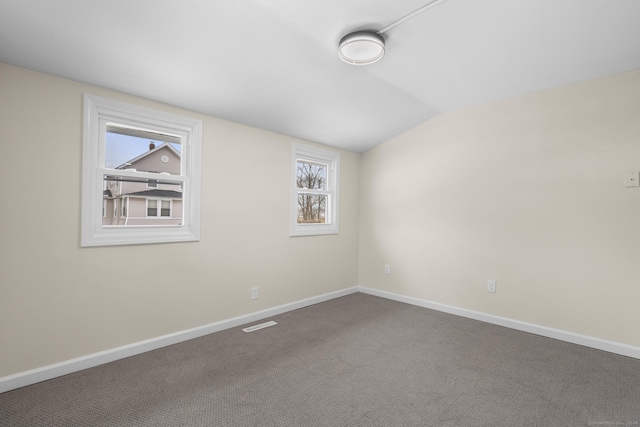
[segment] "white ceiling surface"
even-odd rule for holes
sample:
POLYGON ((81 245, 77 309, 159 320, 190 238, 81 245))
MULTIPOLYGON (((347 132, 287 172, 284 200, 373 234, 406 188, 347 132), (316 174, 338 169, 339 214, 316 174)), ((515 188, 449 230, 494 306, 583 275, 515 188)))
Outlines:
POLYGON ((288 0, 109 0, 0 0, 0 61, 117 90, 280 133, 360 152, 368 149, 440 113, 518 95, 640 68, 640 0, 445 0, 386 33, 387 54, 380 62, 367 66, 352 66, 339 60, 336 48, 342 35, 366 28, 377 31, 433 0, 332 0, 312 1, 288 0))

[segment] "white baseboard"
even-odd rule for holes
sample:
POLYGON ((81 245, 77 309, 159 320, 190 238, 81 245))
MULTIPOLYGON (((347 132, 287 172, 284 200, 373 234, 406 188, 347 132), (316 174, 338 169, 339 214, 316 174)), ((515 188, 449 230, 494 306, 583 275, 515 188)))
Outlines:
POLYGON ((8 391, 82 370, 163 347, 242 325, 340 297, 358 292, 358 287, 354 287, 321 295, 268 309, 191 329, 154 338, 92 354, 0 378, 0 393, 8 391))
POLYGON ((367 294, 426 308, 460 316, 543 336, 617 354, 634 358, 640 359, 640 347, 614 342, 579 334, 520 321, 470 310, 402 295, 380 290, 359 286, 357 291, 367 294))

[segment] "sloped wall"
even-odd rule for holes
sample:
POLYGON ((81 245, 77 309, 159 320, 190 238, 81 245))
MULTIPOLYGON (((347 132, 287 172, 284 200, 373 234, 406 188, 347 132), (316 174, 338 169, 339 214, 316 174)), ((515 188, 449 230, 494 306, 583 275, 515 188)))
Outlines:
POLYGON ((624 188, 624 171, 640 171, 640 70, 443 114, 363 154, 361 166, 359 278, 362 286, 635 346, 640 345, 640 188, 624 188), (491 279, 497 281, 497 293, 487 293, 487 283, 491 279), (391 274, 384 274, 384 264, 391 266, 391 274))

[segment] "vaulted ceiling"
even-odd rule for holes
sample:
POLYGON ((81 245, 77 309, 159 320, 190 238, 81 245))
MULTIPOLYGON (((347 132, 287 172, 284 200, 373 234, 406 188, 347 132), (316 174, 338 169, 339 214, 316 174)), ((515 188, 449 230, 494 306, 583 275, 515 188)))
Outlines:
POLYGON ((343 35, 358 30, 379 30, 434 0, 332 0, 312 1, 290 0, 108 0, 0 0, 0 61, 137 95, 245 124, 359 152, 364 151, 440 113, 541 90, 640 68, 640 0, 439 0, 433 7, 385 33, 387 55, 379 62, 366 66, 352 66, 339 60, 336 47, 343 35))

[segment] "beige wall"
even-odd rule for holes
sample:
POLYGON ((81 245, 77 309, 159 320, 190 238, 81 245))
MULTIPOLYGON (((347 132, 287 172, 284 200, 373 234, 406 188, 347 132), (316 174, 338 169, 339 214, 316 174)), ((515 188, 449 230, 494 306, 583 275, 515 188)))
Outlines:
POLYGON ((288 237, 291 138, 59 78, 0 64, 0 188, 3 204, 0 216, 0 377, 226 319, 357 285, 357 238, 359 155, 341 151, 340 235, 292 238, 288 237), (117 247, 79 248, 82 126, 82 93, 87 93, 203 119, 202 193, 201 242, 117 247), (250 287, 260 286, 260 299, 250 301, 250 287))
POLYGON ((640 171, 640 70, 440 115, 364 154, 361 162, 359 279, 364 286, 631 345, 640 346, 640 188, 623 188, 624 171, 640 171), (497 279, 497 294, 486 292, 486 280, 497 279), (383 274, 384 263, 391 265, 391 275, 383 274))
POLYGON ((340 235, 288 238, 291 138, 75 82, 0 64, 0 189, 3 203, 0 219, 0 377, 350 287, 360 285, 628 344, 639 347, 640 301, 640 188, 623 188, 623 172, 640 168, 640 71, 633 72, 497 102, 437 117, 362 155, 341 151, 340 235), (83 92, 203 119, 202 241, 188 243, 79 249, 82 106, 83 92), (486 279, 498 280, 498 293, 486 293, 486 279), (260 299, 253 301, 248 297, 252 286, 260 286, 260 299), (391 264, 392 274, 384 275, 383 264, 391 264), (256 204, 266 209, 257 214, 251 210, 256 204))

